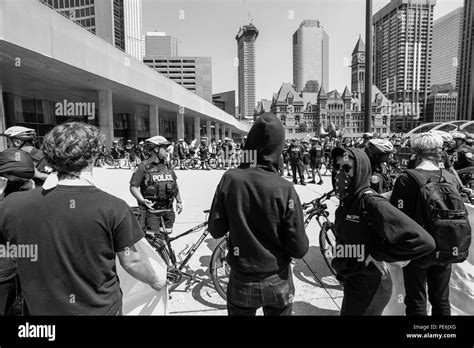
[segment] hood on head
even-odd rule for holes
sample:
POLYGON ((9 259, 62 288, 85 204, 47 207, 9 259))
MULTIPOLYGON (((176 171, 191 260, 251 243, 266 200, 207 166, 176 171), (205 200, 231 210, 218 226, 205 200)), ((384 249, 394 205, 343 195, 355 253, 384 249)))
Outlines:
POLYGON ((331 157, 334 159, 344 153, 348 153, 350 157, 355 160, 354 176, 348 189, 348 194, 347 198, 357 196, 361 191, 370 188, 371 166, 370 161, 366 153, 362 149, 352 148, 346 148, 344 149, 339 147, 334 149, 331 153, 331 157))
POLYGON ((257 155, 257 164, 262 165, 269 165, 277 168, 278 166, 285 141, 285 133, 283 125, 276 115, 269 113, 265 113, 256 120, 250 130, 245 145, 245 150, 251 151, 256 149, 257 155))

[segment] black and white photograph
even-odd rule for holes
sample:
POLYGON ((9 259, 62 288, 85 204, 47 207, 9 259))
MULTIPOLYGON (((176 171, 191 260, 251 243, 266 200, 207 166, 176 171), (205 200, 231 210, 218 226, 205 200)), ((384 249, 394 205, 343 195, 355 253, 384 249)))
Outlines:
POLYGON ((37 344, 207 344, 289 344, 441 344, 474 346, 474 305, 474 2, 470 0, 0 0, 0 347, 37 344), (113 338, 103 336, 106 330, 115 334, 113 338))

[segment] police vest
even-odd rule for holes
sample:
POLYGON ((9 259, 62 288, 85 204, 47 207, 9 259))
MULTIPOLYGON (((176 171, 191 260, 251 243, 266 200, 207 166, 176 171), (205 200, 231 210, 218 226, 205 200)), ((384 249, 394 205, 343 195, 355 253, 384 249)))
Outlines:
POLYGON ((291 149, 291 159, 294 160, 300 160, 302 157, 302 155, 300 147, 296 146, 292 148, 291 149))
POLYGON ((175 196, 177 187, 175 179, 173 177, 172 169, 166 165, 162 164, 157 165, 152 163, 145 165, 145 179, 141 187, 142 195, 146 199, 157 202, 168 203, 175 196))

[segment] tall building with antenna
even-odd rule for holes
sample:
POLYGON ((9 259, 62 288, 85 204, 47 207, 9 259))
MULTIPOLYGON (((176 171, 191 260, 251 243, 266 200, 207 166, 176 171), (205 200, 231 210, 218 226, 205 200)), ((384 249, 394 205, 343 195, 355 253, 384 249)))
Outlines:
POLYGON ((255 26, 251 23, 247 25, 242 26, 236 36, 238 53, 238 81, 239 119, 254 119, 254 111, 256 104, 256 61, 255 42, 259 32, 255 26))

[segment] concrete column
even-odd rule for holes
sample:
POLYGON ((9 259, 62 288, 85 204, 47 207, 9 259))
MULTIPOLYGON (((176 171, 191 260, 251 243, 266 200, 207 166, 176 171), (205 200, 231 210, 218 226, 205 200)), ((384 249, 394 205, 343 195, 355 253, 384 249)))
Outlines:
POLYGON ((215 122, 215 139, 217 143, 221 138, 220 137, 219 130, 220 132, 220 126, 218 122, 215 122))
POLYGON ((160 134, 159 131, 159 107, 156 105, 149 105, 149 123, 150 137, 152 137, 160 134))
POLYGON ((200 133, 200 117, 196 117, 195 119, 194 117, 194 139, 197 139, 195 140, 200 141, 201 134, 200 133))
POLYGON ((212 125, 210 120, 207 120, 206 123, 206 131, 209 144, 210 143, 212 139, 211 140, 212 134, 211 130, 212 131, 211 127, 212 125))
MULTIPOLYGON (((6 129, 6 117, 4 104, 2 83, 0 81, 0 133, 4 133, 6 129)), ((7 141, 6 137, 0 137, 0 151, 4 151, 7 147, 7 141)))
POLYGON ((223 142, 226 136, 226 125, 224 124, 221 125, 221 131, 222 129, 221 134, 221 135, 223 142))
POLYGON ((113 140, 114 136, 113 119, 113 114, 112 91, 98 91, 99 111, 99 126, 100 130, 105 136, 105 144, 109 147, 111 147, 113 140))
POLYGON ((130 113, 132 114, 127 114, 128 128, 128 137, 125 141, 129 139, 135 144, 137 144, 137 120, 136 122, 137 114, 135 113, 130 113))
POLYGON ((184 140, 184 113, 182 113, 178 112, 177 115, 176 121, 177 139, 183 138, 184 140))

